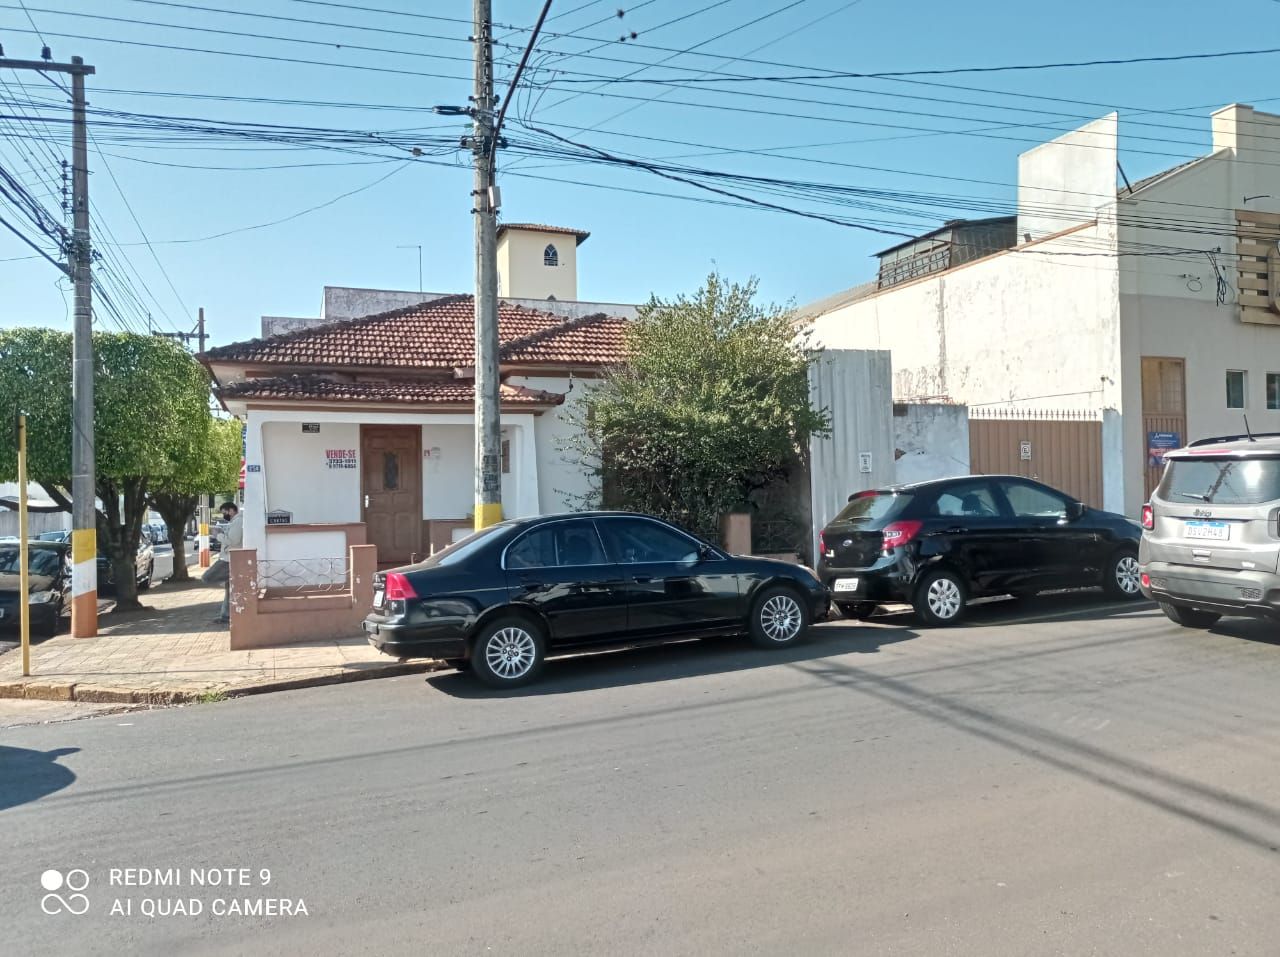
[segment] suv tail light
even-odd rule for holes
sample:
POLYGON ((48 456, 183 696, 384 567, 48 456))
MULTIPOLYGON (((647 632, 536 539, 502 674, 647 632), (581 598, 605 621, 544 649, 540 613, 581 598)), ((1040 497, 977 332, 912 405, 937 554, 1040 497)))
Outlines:
POLYGON ((897 547, 904 546, 916 538, 923 526, 923 521, 898 521, 887 525, 883 531, 883 548, 886 553, 897 547))
POLYGON ((827 552, 827 547, 825 539, 825 531, 820 531, 819 536, 819 554, 824 556, 827 552))
POLYGON ((390 601, 403 600, 418 597, 416 592, 406 577, 399 573, 387 573, 385 580, 385 598, 390 601))
POLYGON ((1154 529, 1154 511, 1151 504, 1144 504, 1142 508, 1141 519, 1141 524, 1144 529, 1150 530, 1154 529))

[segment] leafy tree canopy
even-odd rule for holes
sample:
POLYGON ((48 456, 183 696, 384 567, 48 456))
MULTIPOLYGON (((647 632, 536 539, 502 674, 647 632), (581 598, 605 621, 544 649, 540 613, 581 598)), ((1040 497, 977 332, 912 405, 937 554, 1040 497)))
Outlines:
POLYGON ((653 513, 680 522, 707 536, 715 536, 721 514, 746 506, 752 493, 787 475, 804 455, 810 436, 828 430, 827 412, 812 408, 807 373, 812 356, 803 338, 796 333, 789 310, 755 303, 756 280, 732 284, 713 272, 696 293, 666 301, 653 297, 627 329, 626 364, 588 392, 575 413, 583 437, 576 442, 580 460, 596 468, 603 505, 653 513))

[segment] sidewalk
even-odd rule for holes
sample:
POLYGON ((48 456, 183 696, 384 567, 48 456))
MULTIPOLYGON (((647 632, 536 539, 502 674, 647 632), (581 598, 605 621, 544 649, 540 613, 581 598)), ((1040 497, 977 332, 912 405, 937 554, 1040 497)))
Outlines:
POLYGON ((97 638, 76 639, 64 634, 31 647, 31 677, 22 678, 20 650, 0 655, 0 697, 108 703, 173 704, 219 695, 233 696, 432 670, 439 665, 430 661, 400 662, 376 651, 361 637, 268 649, 229 651, 227 627, 214 623, 223 591, 197 582, 167 583, 141 595, 146 611, 102 615, 97 638))

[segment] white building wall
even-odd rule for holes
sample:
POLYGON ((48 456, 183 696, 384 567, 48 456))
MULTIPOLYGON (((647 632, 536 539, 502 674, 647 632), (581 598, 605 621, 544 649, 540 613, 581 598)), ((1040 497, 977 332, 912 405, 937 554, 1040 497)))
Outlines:
POLYGON ((576 462, 565 448, 566 443, 577 430, 571 420, 574 406, 591 386, 591 380, 571 380, 565 377, 529 377, 513 376, 508 380, 511 384, 567 395, 562 405, 535 418, 536 451, 539 479, 539 507, 543 515, 580 509, 584 500, 593 490, 591 477, 586 468, 576 462))
MULTIPOLYGON (((247 416, 246 475, 244 494, 244 546, 257 549, 261 558, 276 558, 268 546, 265 520, 268 509, 285 508, 293 513, 293 524, 345 523, 362 521, 360 469, 327 469, 324 452, 328 449, 360 449, 360 425, 421 425, 424 451, 441 448, 439 472, 428 466, 424 455, 423 518, 461 518, 474 511, 473 420, 469 414, 283 410, 250 410, 247 416), (319 434, 301 433, 301 423, 319 424, 319 434)), ((522 517, 540 514, 535 416, 528 414, 503 414, 501 421, 505 438, 511 442, 511 473, 503 476, 504 517, 522 517)), ((272 547, 291 536, 271 536, 272 547)), ((310 555, 315 558, 342 556, 310 555)))
POLYGON ((1080 224, 1093 222, 1099 209, 1115 205, 1116 187, 1118 115, 1114 112, 1021 154, 1018 159, 1018 241, 1037 240, 1080 224))
POLYGON ((894 406, 895 482, 905 484, 970 474, 970 465, 968 407, 948 404, 900 404, 894 406))
POLYGON ((1119 341, 1117 271, 1111 225, 1104 222, 1065 236, 992 256, 958 269, 902 285, 858 301, 816 319, 812 328, 815 342, 829 349, 887 349, 893 354, 893 391, 899 401, 944 397, 961 405, 998 404, 1029 408, 1093 408, 1119 406, 1119 341), (1101 253, 1094 258, 1074 255, 1084 251, 1101 253))

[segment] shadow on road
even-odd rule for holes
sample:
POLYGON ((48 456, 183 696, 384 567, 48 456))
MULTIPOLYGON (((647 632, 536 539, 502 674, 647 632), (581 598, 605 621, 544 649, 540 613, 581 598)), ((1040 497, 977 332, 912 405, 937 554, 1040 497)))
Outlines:
POLYGON ((67 768, 57 763, 59 758, 79 752, 80 748, 63 748, 46 752, 0 745, 0 810, 18 806, 41 798, 67 787, 75 780, 75 774, 67 768))
MULTIPOLYGON (((1002 625, 1027 624, 1042 620, 1081 618, 1111 619, 1153 611, 1154 604, 1145 600, 1133 601, 1113 600, 1095 589, 1051 593, 1033 598, 1017 599, 1004 598, 982 599, 970 604, 961 627, 997 627, 1002 625)), ((906 606, 887 606, 869 621, 876 624, 914 626, 918 624, 911 609, 906 606)))
POLYGON ((470 673, 453 671, 431 675, 425 682, 438 690, 459 698, 528 697, 594 690, 709 675, 724 674, 853 653, 877 653, 882 646, 915 638, 917 633, 908 629, 876 629, 845 621, 838 621, 813 629, 807 641, 782 650, 768 650, 755 647, 745 638, 697 639, 658 646, 634 647, 548 659, 542 675, 533 686, 504 690, 483 687, 470 673))
POLYGON ((1208 632, 1213 635, 1229 639, 1236 639, 1276 646, 1280 646, 1280 632, 1275 621, 1246 618, 1222 618, 1208 632))

